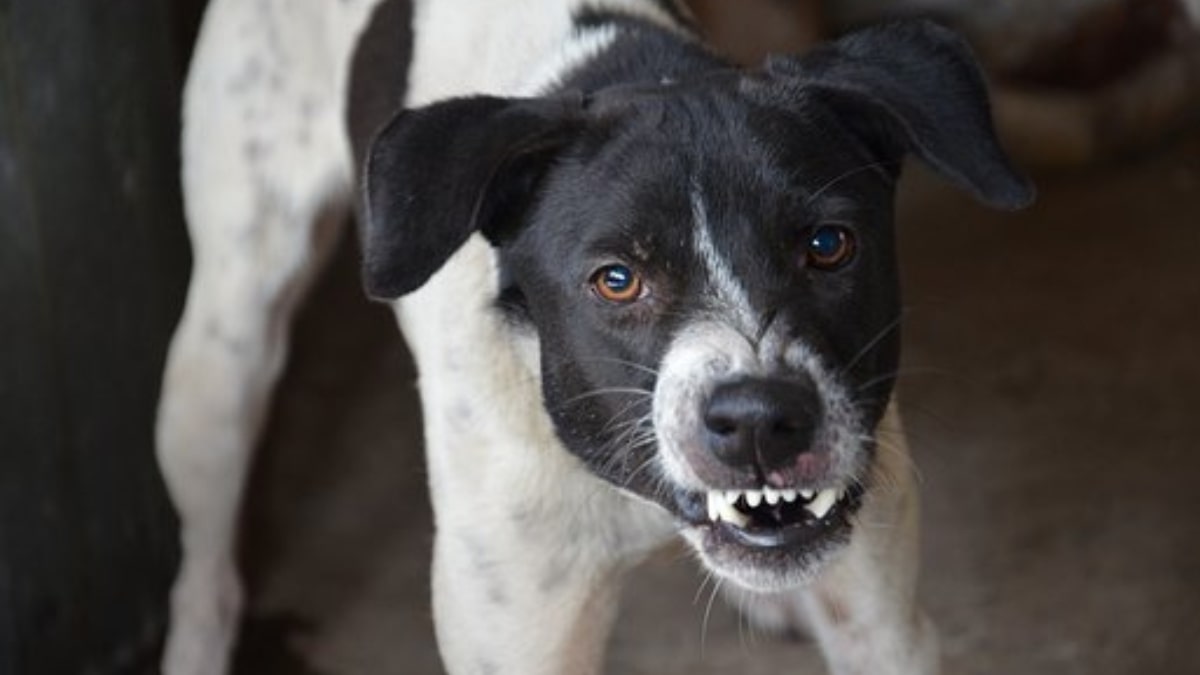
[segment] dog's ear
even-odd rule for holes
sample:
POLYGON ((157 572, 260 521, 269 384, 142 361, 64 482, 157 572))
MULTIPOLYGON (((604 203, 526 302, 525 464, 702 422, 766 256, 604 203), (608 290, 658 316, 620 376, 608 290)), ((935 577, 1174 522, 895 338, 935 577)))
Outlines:
POLYGON ((364 284, 370 296, 389 300, 419 288, 477 230, 496 243, 510 234, 549 164, 581 126, 581 102, 570 97, 539 99, 511 99, 481 96, 444 101, 424 108, 401 111, 379 131, 368 150, 364 172, 362 239, 364 251, 364 284))
POLYGON ((858 31, 802 57, 773 58, 766 65, 768 79, 783 84, 793 95, 818 90, 847 125, 871 136, 884 147, 898 145, 896 156, 906 151, 914 153, 933 168, 986 203, 997 208, 1016 209, 1030 204, 1035 193, 1029 181, 1013 167, 995 136, 985 79, 969 47, 957 34, 928 20, 893 22, 858 31))

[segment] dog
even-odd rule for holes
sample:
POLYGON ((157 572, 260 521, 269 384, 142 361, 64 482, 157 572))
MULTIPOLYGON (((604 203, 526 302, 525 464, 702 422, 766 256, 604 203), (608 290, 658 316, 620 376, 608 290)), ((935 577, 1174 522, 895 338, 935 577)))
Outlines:
MULTIPOLYGON (((599 673, 622 577, 651 552, 680 536, 762 625, 814 635, 833 673, 934 674, 939 664, 936 631, 915 602, 918 502, 892 391, 898 363, 900 302, 891 210, 902 158, 909 153, 990 206, 1012 210, 1030 202, 1033 189, 1002 152, 993 132, 984 78, 962 39, 930 22, 903 22, 865 29, 801 56, 774 56, 759 68, 738 69, 704 45, 686 8, 664 0, 420 1, 412 6, 411 64, 406 78, 351 69, 382 17, 401 17, 390 0, 214 0, 205 17, 184 96, 183 184, 195 262, 191 285, 164 377, 156 441, 162 470, 180 517, 183 558, 171 601, 171 628, 162 663, 167 675, 217 675, 226 671, 243 598, 233 556, 238 507, 254 445, 286 355, 288 322, 350 211, 357 210, 366 291, 391 304, 418 366, 435 525, 432 601, 439 651, 449 673, 599 673)), ((393 37, 369 47, 384 55, 402 51, 393 37)))

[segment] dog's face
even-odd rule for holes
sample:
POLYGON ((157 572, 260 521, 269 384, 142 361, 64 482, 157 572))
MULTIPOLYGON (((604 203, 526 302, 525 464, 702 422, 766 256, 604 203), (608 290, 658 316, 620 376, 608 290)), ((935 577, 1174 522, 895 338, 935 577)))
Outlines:
POLYGON ((543 180, 542 196, 530 209, 526 224, 501 251, 504 306, 535 327, 539 342, 545 403, 566 445, 610 481, 664 505, 689 526, 712 567, 759 586, 771 586, 800 571, 846 534, 870 465, 873 431, 882 414, 898 359, 898 300, 891 220, 892 173, 818 104, 789 109, 753 102, 753 86, 697 88, 628 103, 599 129, 584 131, 580 142, 543 180))
POLYGON ((601 477, 671 511, 711 569, 748 587, 769 590, 796 584, 851 535, 852 517, 870 486, 876 428, 886 407, 897 367, 899 306, 891 206, 901 155, 911 150, 989 202, 1010 207, 1028 201, 1029 191, 995 146, 980 78, 958 40, 941 30, 918 23, 856 36, 803 60, 779 60, 760 73, 722 73, 653 88, 627 88, 540 100, 466 99, 399 116, 377 139, 368 170, 367 283, 377 295, 393 296, 419 286, 473 231, 482 231, 497 247, 501 271, 497 304, 525 338, 537 340, 545 406, 563 443, 601 477), (949 101, 924 100, 931 91, 948 94, 949 101), (881 48, 894 63, 870 59, 881 48))

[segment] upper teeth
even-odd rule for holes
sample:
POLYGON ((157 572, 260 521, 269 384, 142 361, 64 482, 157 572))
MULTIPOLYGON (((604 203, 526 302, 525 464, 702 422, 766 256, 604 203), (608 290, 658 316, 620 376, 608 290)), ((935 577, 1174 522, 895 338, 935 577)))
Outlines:
POLYGON ((840 495, 834 490, 830 489, 826 489, 818 493, 805 507, 808 510, 817 518, 823 518, 837 501, 840 495))
POLYGON ((732 502, 727 500, 725 493, 717 491, 709 491, 707 505, 709 519, 714 522, 720 519, 743 528, 749 522, 749 518, 735 507, 732 502))
POLYGON ((819 520, 826 515, 842 496, 842 490, 830 488, 815 492, 811 490, 795 490, 789 489, 779 490, 765 487, 760 490, 712 490, 707 493, 707 505, 708 517, 712 521, 722 520, 743 528, 749 521, 749 517, 734 505, 740 499, 751 509, 756 508, 765 501, 769 505, 775 505, 782 501, 792 503, 799 497, 806 501, 803 507, 819 520))

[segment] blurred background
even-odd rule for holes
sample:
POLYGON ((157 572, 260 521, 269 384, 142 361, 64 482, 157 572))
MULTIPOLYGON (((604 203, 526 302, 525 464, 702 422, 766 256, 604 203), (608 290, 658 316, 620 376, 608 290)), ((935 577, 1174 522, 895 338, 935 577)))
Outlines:
MULTIPOLYGON (((1005 143, 1039 184, 1039 202, 1020 214, 989 213, 914 165, 902 183, 898 219, 906 304, 904 373, 898 387, 920 473, 925 507, 921 598, 942 632, 948 674, 1188 674, 1200 668, 1200 412, 1200 3, 1196 0, 739 0, 694 0, 693 5, 709 39, 745 64, 772 52, 794 52, 857 26, 899 15, 930 15, 966 33, 993 79, 996 118, 1005 143)), ((82 2, 0 0, 0 411, 0 674, 153 673, 165 625, 165 595, 177 561, 176 524, 153 461, 152 424, 163 354, 182 305, 189 263, 177 178, 178 98, 203 0, 82 2)), ((245 503, 242 555, 251 601, 238 656, 239 674, 439 673, 427 599, 431 530, 412 370, 388 311, 361 298, 355 241, 348 237, 296 323, 293 351, 245 503)), ((824 672, 812 644, 758 634, 718 599, 704 627, 709 598, 685 553, 669 549, 648 564, 630 586, 610 653, 610 672, 635 674, 824 672)))

